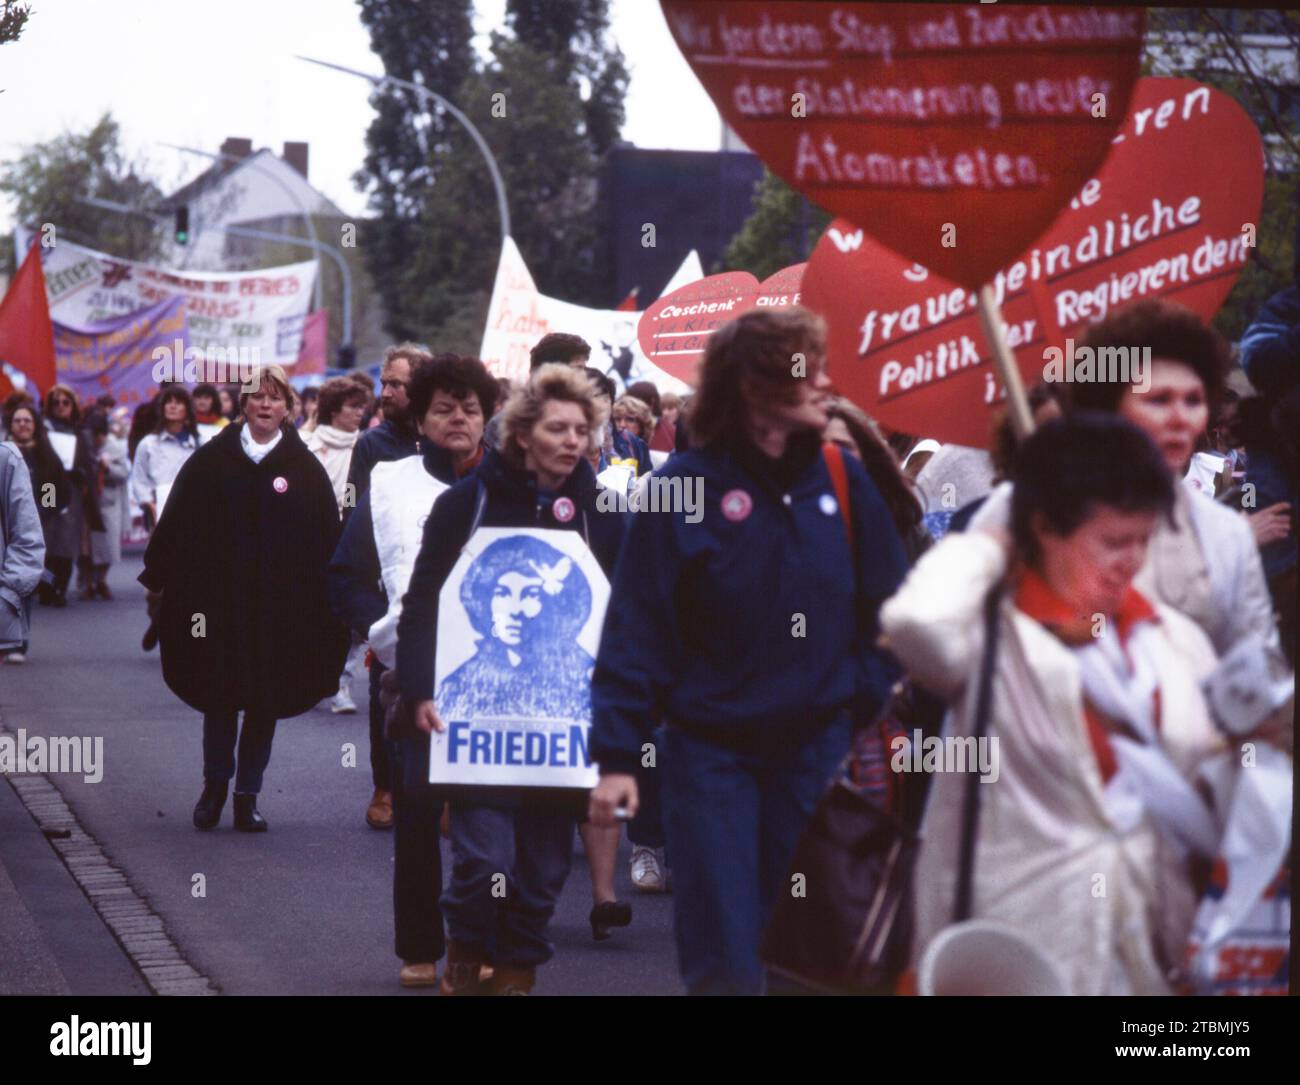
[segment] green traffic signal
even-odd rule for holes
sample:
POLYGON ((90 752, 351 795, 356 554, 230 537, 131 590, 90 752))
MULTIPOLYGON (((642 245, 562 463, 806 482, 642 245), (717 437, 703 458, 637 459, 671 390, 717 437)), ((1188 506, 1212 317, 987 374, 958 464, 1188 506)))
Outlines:
POLYGON ((182 245, 188 244, 189 236, 189 214, 187 205, 176 208, 175 217, 175 239, 177 244, 182 245))

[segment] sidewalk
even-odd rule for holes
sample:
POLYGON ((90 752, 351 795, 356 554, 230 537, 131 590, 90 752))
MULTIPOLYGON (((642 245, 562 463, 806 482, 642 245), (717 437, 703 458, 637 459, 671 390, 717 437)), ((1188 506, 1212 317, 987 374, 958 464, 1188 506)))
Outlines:
POLYGON ((150 991, 26 809, 6 776, 0 776, 0 995, 147 995, 150 991))

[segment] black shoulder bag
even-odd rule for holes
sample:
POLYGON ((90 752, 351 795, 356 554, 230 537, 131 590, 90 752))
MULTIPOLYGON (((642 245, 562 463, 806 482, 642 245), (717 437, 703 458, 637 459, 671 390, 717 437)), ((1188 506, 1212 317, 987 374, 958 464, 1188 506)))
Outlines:
MULTIPOLYGON (((928 781, 923 773, 907 776, 894 814, 853 781, 849 755, 818 803, 796 849, 790 872, 803 875, 804 897, 783 892, 776 901, 762 947, 762 961, 775 973, 817 993, 890 994, 908 963, 914 928, 912 878, 928 781)), ((973 735, 981 738, 987 729, 999 625, 1000 588, 994 588, 984 602, 985 637, 978 681, 973 735)), ((979 777, 972 772, 964 797, 963 826, 955 922, 969 917, 979 803, 979 777)), ((857 736, 870 740, 909 703, 914 692, 900 682, 877 720, 857 736)))

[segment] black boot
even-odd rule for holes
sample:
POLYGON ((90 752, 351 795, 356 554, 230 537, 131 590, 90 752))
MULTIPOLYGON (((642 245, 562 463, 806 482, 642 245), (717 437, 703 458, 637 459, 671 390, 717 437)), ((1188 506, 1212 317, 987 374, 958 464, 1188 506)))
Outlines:
POLYGON ((261 816, 256 807, 256 795, 235 793, 234 798, 234 826, 237 831, 246 832, 266 832, 269 827, 265 819, 261 816))
POLYGON ((196 828, 202 830, 211 830, 218 825, 227 796, 228 788, 227 782, 205 781, 203 792, 193 811, 193 823, 196 828))

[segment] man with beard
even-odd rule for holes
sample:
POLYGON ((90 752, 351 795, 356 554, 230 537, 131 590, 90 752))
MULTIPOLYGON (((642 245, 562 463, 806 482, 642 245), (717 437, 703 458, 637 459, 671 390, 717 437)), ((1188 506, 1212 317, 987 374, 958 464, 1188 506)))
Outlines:
POLYGON ((402 459, 418 452, 418 435, 409 418, 409 385, 414 368, 422 362, 431 361, 432 355, 426 350, 410 341, 389 347, 386 351, 381 376, 380 406, 385 420, 364 432, 354 447, 347 480, 353 491, 343 510, 345 522, 369 487, 371 473, 376 463, 402 459))

